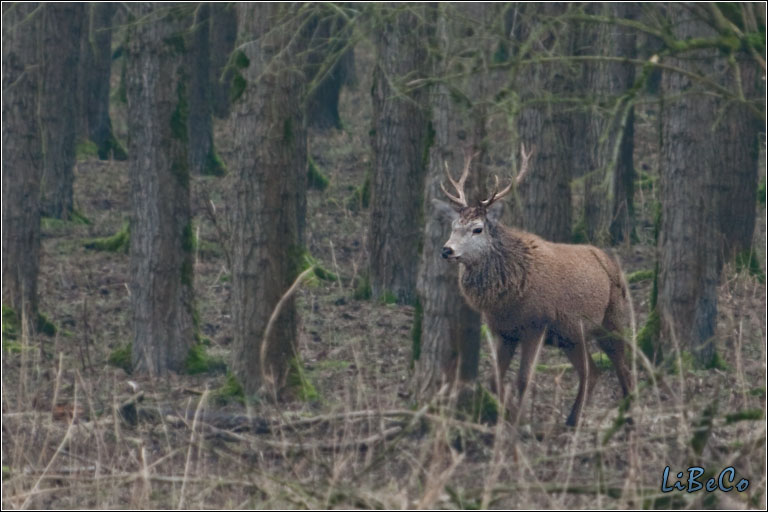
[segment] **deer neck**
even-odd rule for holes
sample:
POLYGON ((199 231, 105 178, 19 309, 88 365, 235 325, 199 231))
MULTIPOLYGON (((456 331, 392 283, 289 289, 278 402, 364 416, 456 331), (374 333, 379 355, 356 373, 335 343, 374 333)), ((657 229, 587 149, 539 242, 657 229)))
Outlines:
POLYGON ((475 309, 482 311, 487 311, 506 302, 510 297, 519 298, 523 293, 525 288, 527 271, 530 264, 530 249, 523 239, 514 231, 498 224, 493 233, 494 243, 486 258, 471 264, 462 263, 459 272, 459 278, 461 290, 464 296, 475 309))

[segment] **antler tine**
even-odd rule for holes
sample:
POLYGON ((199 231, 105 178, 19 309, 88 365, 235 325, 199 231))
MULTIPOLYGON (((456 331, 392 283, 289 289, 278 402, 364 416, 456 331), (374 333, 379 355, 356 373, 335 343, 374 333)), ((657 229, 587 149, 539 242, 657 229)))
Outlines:
POLYGON ((483 206, 487 208, 496 201, 506 196, 511 192, 513 185, 519 186, 529 171, 529 162, 531 157, 535 151, 535 145, 530 152, 526 152, 524 144, 521 144, 521 168, 515 180, 510 182, 502 191, 498 192, 499 182, 498 176, 495 176, 495 182, 494 191, 488 199, 479 203, 483 206))
POLYGON ((498 175, 495 175, 495 183, 493 192, 488 199, 480 202, 482 206, 487 208, 496 201, 502 198, 508 194, 512 189, 512 187, 515 182, 510 182, 504 189, 499 192, 499 180, 498 175))
POLYGON ((458 197, 447 192, 442 183, 440 184, 441 188, 448 198, 460 206, 464 207, 469 206, 465 194, 464 189, 467 178, 469 174, 469 170, 473 159, 476 155, 476 153, 465 153, 465 165, 458 182, 453 179, 448 168, 448 163, 444 162, 446 176, 458 193, 458 197))
POLYGON ((515 181, 517 185, 520 185, 525 177, 529 169, 529 165, 530 157, 534 154, 535 150, 535 146, 533 146, 530 152, 526 153, 525 146, 521 142, 521 168, 515 181))

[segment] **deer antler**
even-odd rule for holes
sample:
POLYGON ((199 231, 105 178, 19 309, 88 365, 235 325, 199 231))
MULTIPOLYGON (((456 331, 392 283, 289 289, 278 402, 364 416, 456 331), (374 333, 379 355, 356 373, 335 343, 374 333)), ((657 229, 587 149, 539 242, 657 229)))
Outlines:
POLYGON ((445 172, 450 182, 458 193, 458 197, 447 192, 441 181, 440 186, 441 188, 448 198, 460 207, 467 207, 468 205, 464 190, 466 180, 468 176, 471 163, 473 159, 477 154, 465 151, 465 163, 464 168, 458 182, 453 179, 449 171, 447 162, 444 162, 445 166, 445 172))
POLYGON ((511 192, 513 185, 519 186, 523 181, 529 169, 529 161, 535 150, 533 147, 530 152, 526 152, 524 144, 521 144, 521 168, 515 180, 510 182, 503 190, 499 191, 499 179, 497 174, 495 177, 494 191, 488 199, 480 202, 480 205, 486 208, 490 207, 493 203, 509 194, 511 192))

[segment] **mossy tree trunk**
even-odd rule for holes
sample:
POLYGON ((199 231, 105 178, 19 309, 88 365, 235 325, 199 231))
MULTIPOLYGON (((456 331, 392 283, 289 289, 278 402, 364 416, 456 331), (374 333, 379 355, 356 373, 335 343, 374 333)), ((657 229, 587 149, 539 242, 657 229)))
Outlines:
MULTIPOLYGON (((563 63, 533 63, 522 67, 517 76, 517 89, 521 103, 516 122, 519 140, 529 149, 536 148, 530 163, 530 173, 520 188, 522 207, 522 227, 551 241, 559 242, 570 241, 572 230, 571 182, 572 176, 574 128, 572 106, 567 105, 566 98, 573 98, 579 92, 574 89, 578 83, 577 68, 563 63)), ((575 34, 572 27, 558 22, 556 18, 572 7, 565 4, 553 3, 526 4, 520 8, 522 21, 517 24, 514 34, 519 59, 540 57, 543 53, 565 56, 572 55, 575 34)))
POLYGON ((373 28, 377 54, 372 89, 373 103, 371 209, 370 226, 367 243, 369 256, 369 276, 374 299, 395 300, 400 303, 412 303, 416 296, 416 284, 423 224, 423 193, 430 134, 427 107, 428 100, 427 89, 423 86, 413 88, 412 81, 429 76, 429 56, 427 52, 430 24, 435 10, 434 6, 421 4, 378 5, 377 26, 373 28))
MULTIPOLYGON (((430 147, 424 198, 425 225, 418 277, 418 302, 413 351, 417 392, 423 399, 430 396, 445 382, 470 382, 477 378, 480 347, 480 315, 467 305, 458 288, 458 266, 441 258, 441 250, 450 235, 451 225, 441 217, 432 199, 448 201, 440 187, 441 182, 447 185, 444 170, 446 162, 456 179, 464 164, 465 151, 480 153, 474 158, 466 188, 467 196, 473 202, 485 187, 486 129, 482 73, 474 73, 451 84, 453 91, 445 84, 436 85, 430 90, 431 118, 434 140, 430 147), (475 104, 463 101, 454 93, 458 90, 479 99, 475 104)), ((489 24, 492 9, 486 4, 440 4, 437 22, 438 59, 435 74, 443 77, 460 68, 477 71, 486 63, 481 58, 490 54, 481 37, 472 37, 473 20, 489 24), (470 53, 471 57, 461 56, 470 53)))
MULTIPOLYGON (((598 61, 584 63, 582 80, 585 94, 585 111, 575 115, 576 130, 574 134, 574 174, 585 175, 584 224, 587 238, 591 243, 615 244, 630 237, 632 230, 634 182, 633 152, 634 120, 634 92, 635 70, 632 63, 598 61)), ((636 34, 627 27, 610 23, 586 23, 581 26, 577 53, 583 55, 635 57, 636 34)), ((610 18, 633 19, 635 7, 630 4, 614 3, 610 4, 591 4, 585 7, 588 13, 610 18)))
POLYGON ((103 160, 112 157, 116 160, 125 160, 127 156, 125 150, 114 136, 109 110, 110 98, 110 79, 112 60, 112 48, 113 18, 117 9, 117 4, 105 2, 85 4, 85 10, 80 48, 80 54, 78 76, 78 96, 80 104, 77 128, 78 138, 89 139, 97 146, 99 158, 103 160))
POLYGON ((69 219, 73 209, 73 192, 76 132, 73 128, 77 123, 79 107, 78 102, 78 67, 82 25, 86 6, 80 2, 44 3, 43 12, 43 26, 41 32, 41 63, 40 118, 43 146, 43 172, 41 184, 41 208, 44 215, 61 219, 69 219))
POLYGON ((213 113, 217 118, 226 118, 229 113, 229 99, 232 73, 227 68, 237 37, 237 24, 235 3, 226 2, 212 2, 210 8, 210 16, 209 43, 211 98, 213 113))
POLYGON ((39 33, 42 20, 42 11, 38 3, 2 3, 2 245, 2 304, 12 308, 34 329, 38 303, 37 291, 40 245, 40 218, 39 197, 42 168, 42 147, 38 117, 38 82, 40 74, 39 33))
POLYGON ((190 177, 188 161, 187 102, 188 73, 185 68, 186 54, 184 35, 193 21, 190 5, 141 3, 134 5, 139 22, 133 25, 127 57, 127 94, 132 157, 129 170, 132 182, 131 267, 131 295, 133 310, 133 360, 135 371, 161 376, 169 370, 181 371, 197 334, 193 286, 193 253, 195 242, 190 213, 190 177))
POLYGON ((293 297, 285 301, 268 336, 264 338, 268 322, 279 301, 299 274, 302 255, 307 165, 305 121, 301 105, 306 85, 303 70, 306 38, 299 31, 304 24, 308 10, 299 9, 292 4, 261 4, 237 4, 238 36, 243 54, 238 57, 240 80, 245 82, 242 94, 231 106, 235 148, 232 169, 237 184, 233 220, 233 280, 232 303, 234 315, 235 370, 248 395, 262 393, 268 396, 279 396, 286 386, 290 368, 297 355, 297 328, 298 318, 293 297))
MULTIPOLYGON (((754 226, 756 173, 755 166, 756 124, 745 103, 736 102, 687 75, 665 70, 662 79, 663 100, 661 118, 661 225, 659 237, 660 261, 658 300, 662 342, 670 347, 676 342, 681 349, 691 351, 700 364, 711 363, 715 354, 714 338, 717 316, 717 295, 723 251, 740 239, 749 244, 754 226), (740 234, 738 224, 747 224, 749 234, 740 234), (736 201, 748 203, 746 207, 727 204, 736 201), (740 179, 744 184, 733 186, 740 179)), ((731 79, 737 74, 746 79, 751 92, 755 91, 750 58, 735 51, 728 57, 720 48, 687 50, 678 57, 668 59, 667 63, 712 80, 738 95, 738 82, 731 79)), ((668 11, 675 37, 680 41, 718 36, 714 29, 698 11, 702 7, 692 4, 672 4, 668 11)))

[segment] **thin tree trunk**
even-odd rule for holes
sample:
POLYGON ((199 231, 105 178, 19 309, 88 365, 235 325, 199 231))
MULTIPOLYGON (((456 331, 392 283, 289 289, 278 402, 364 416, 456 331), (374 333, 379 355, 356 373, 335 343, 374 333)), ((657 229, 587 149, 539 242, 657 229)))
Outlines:
POLYGON ((307 163, 305 121, 300 107, 305 85, 301 57, 305 38, 298 32, 303 22, 294 6, 287 4, 238 4, 238 32, 244 54, 239 60, 249 62, 239 70, 247 84, 242 94, 232 105, 236 156, 232 166, 237 184, 233 229, 233 295, 236 371, 248 395, 260 392, 279 395, 284 388, 292 364, 297 364, 297 314, 293 297, 287 299, 265 341, 265 329, 276 306, 299 273, 303 252, 303 233, 307 163))
POLYGON ((85 9, 85 4, 64 2, 60 3, 45 3, 43 10, 43 27, 41 33, 42 78, 39 110, 43 145, 43 173, 41 185, 41 208, 44 215, 68 220, 73 210, 73 191, 75 156, 75 129, 79 108, 77 99, 78 71, 82 25, 85 9))
POLYGON ((311 29, 314 33, 313 38, 318 44, 313 47, 308 57, 308 74, 310 78, 307 103, 307 125, 320 130, 342 129, 338 108, 340 92, 354 63, 352 48, 347 48, 352 27, 345 17, 335 8, 321 6, 311 23, 311 29))
POLYGON ((208 3, 199 3, 195 11, 195 18, 188 40, 188 68, 190 73, 189 84, 189 125, 190 166, 193 173, 198 174, 220 176, 224 174, 225 170, 222 163, 215 150, 213 131, 213 85, 211 81, 210 35, 211 13, 212 6, 208 3))
POLYGON ((40 73, 39 34, 42 18, 42 9, 39 3, 2 3, 2 195, 2 303, 16 311, 21 319, 34 328, 37 309, 37 283, 40 247, 40 219, 39 196, 42 167, 42 147, 38 117, 38 82, 40 73))
POLYGON ((428 29, 426 20, 433 15, 434 6, 413 5, 379 6, 379 27, 374 31, 377 54, 372 91, 373 106, 371 216, 368 240, 369 274, 373 296, 377 299, 394 300, 400 303, 412 303, 416 295, 416 282, 423 222, 423 190, 429 140, 428 119, 425 109, 427 97, 424 86, 414 89, 408 85, 411 81, 424 77, 429 73, 427 47, 428 29))
POLYGON ((112 26, 117 4, 105 2, 87 4, 80 47, 79 86, 80 113, 78 127, 78 137, 89 139, 97 145, 99 159, 105 160, 111 156, 116 160, 127 160, 126 151, 114 136, 109 110, 110 96, 110 79, 112 59, 112 26))
POLYGON ((220 119, 226 118, 229 113, 229 99, 232 73, 226 70, 237 36, 237 24, 235 4, 227 2, 212 2, 211 7, 209 43, 210 67, 211 77, 210 77, 213 114, 220 119))
POLYGON ((187 101, 188 73, 185 69, 184 35, 191 23, 190 7, 185 5, 141 3, 134 4, 140 21, 134 24, 127 59, 127 93, 132 154, 138 156, 130 161, 133 217, 131 227, 131 292, 134 330, 133 359, 135 371, 158 375, 171 371, 181 371, 197 333, 193 286, 193 253, 195 240, 190 213, 190 181, 188 159, 188 106, 187 101))

